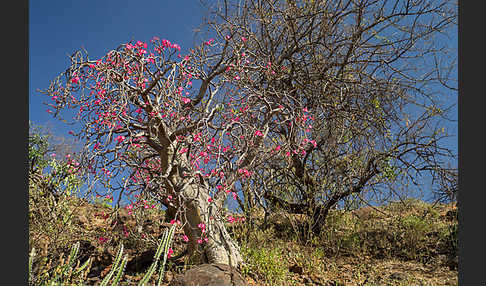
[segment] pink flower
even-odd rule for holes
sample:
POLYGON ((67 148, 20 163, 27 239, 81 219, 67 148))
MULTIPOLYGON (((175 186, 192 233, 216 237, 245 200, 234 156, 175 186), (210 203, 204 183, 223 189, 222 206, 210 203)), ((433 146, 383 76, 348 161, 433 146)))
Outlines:
POLYGON ((179 225, 182 223, 178 220, 172 219, 170 222, 170 224, 173 224, 171 225, 175 224, 179 225))
POLYGON ((212 198, 210 198, 212 197, 208 198, 208 202, 212 202, 212 198))
POLYGON ((179 154, 182 154, 187 152, 188 150, 188 148, 182 148, 179 152, 179 154))
POLYGON ((103 237, 99 237, 99 242, 102 244, 108 241, 108 238, 103 237))
POLYGON ((77 76, 71 79, 71 81, 72 83, 77 84, 79 83, 80 78, 77 76))
POLYGON ((247 40, 247 38, 243 37, 241 37, 241 40, 244 42, 248 41, 247 40))
POLYGON ((263 133, 261 131, 257 130, 255 133, 255 136, 263 136, 263 133))
POLYGON ((197 242, 199 244, 200 244, 204 241, 202 239, 198 239, 197 242))
POLYGON ((182 238, 184 242, 188 242, 189 240, 189 238, 185 235, 183 235, 182 238))
POLYGON ((228 222, 232 223, 235 222, 235 218, 234 217, 230 215, 230 216, 227 217, 228 222))
POLYGON ((213 43, 214 39, 212 38, 210 39, 206 42, 204 43, 207 45, 211 45, 213 43))
POLYGON ((181 100, 186 104, 190 103, 191 101, 191 99, 182 97, 181 100))
POLYGON ((203 232, 205 232, 206 225, 203 223, 201 223, 197 225, 199 229, 200 228, 202 231, 203 232))
POLYGON ((162 45, 166 47, 170 47, 172 45, 170 41, 165 39, 162 39, 162 45))
POLYGON ((250 177, 252 173, 249 171, 245 169, 238 169, 238 173, 241 174, 243 174, 244 177, 250 177))
POLYGON ((119 144, 125 140, 125 137, 121 135, 119 135, 116 139, 116 140, 118 143, 119 144))
POLYGON ((172 249, 173 248, 169 248, 167 256, 169 259, 174 252, 172 249))
POLYGON ((275 148, 276 149, 274 150, 278 152, 281 148, 281 146, 279 145, 275 148))
POLYGON ((309 112, 307 108, 305 106, 303 109, 303 112, 309 112))

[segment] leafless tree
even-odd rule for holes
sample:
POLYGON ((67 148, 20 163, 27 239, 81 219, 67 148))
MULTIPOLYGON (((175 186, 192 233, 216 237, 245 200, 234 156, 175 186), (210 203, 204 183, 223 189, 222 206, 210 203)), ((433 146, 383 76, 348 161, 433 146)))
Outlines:
POLYGON ((312 120, 311 133, 302 153, 292 152, 300 147, 296 130, 291 126, 284 124, 273 130, 275 137, 279 137, 291 155, 287 161, 275 159, 267 161, 256 170, 250 185, 254 192, 247 193, 247 201, 263 201, 263 205, 279 205, 291 212, 309 215, 312 231, 319 233, 330 209, 351 196, 384 198, 392 194, 400 194, 410 186, 424 185, 422 178, 429 176, 437 183, 451 171, 446 165, 455 161, 456 156, 444 143, 449 136, 446 128, 455 122, 451 114, 455 106, 457 91, 455 51, 445 43, 453 41, 457 22, 457 2, 447 0, 432 1, 374 0, 306 1, 250 0, 245 1, 220 1, 211 8, 213 12, 206 23, 208 28, 222 38, 226 35, 247 38, 244 50, 252 62, 259 61, 266 65, 269 72, 256 74, 248 81, 240 82, 250 93, 261 94, 277 103, 283 97, 293 98, 292 105, 307 109, 312 120))

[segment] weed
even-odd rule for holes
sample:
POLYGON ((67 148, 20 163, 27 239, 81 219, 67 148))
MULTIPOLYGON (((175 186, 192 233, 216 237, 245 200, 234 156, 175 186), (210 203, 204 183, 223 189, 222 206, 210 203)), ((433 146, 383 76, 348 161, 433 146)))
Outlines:
POLYGON ((288 272, 287 266, 279 248, 271 248, 261 247, 257 248, 254 246, 243 245, 241 249, 245 260, 247 262, 243 269, 243 275, 253 274, 263 279, 268 283, 275 285, 283 282, 288 272))

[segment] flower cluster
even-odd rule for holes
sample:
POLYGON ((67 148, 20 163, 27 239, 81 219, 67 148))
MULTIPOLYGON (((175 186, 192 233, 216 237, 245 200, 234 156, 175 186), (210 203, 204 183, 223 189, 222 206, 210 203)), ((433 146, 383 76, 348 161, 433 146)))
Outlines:
POLYGON ((231 215, 228 215, 227 217, 227 221, 231 223, 240 222, 244 222, 246 220, 245 217, 235 217, 231 215))

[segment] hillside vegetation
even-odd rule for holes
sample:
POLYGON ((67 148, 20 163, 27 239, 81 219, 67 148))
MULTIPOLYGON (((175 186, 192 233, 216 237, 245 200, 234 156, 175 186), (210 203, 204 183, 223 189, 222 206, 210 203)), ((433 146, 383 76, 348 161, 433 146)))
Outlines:
MULTIPOLYGON (((429 204, 421 201, 409 199, 375 208, 365 207, 351 211, 333 210, 321 235, 305 242, 302 238, 301 223, 306 218, 277 211, 265 220, 261 214, 255 211, 251 217, 228 224, 231 234, 239 243, 246 262, 241 271, 250 285, 457 285, 457 209, 451 204, 429 204)), ((116 210, 112 207, 110 198, 98 197, 92 202, 69 194, 54 195, 46 189, 46 184, 41 177, 31 181, 29 192, 29 251, 34 251, 31 274, 34 285, 48 280, 65 265, 72 245, 79 241, 78 267, 90 258, 89 265, 75 276, 69 277, 70 285, 97 285, 109 272, 121 242, 128 259, 120 285, 136 285, 151 264, 159 241, 163 233, 171 224, 165 221, 164 211, 148 208, 133 212, 123 208, 116 210)), ((174 237, 172 258, 167 261, 164 282, 167 286, 175 275, 190 268, 183 253, 186 247, 179 229, 174 237)), ((154 273, 152 280, 159 278, 154 273)))

